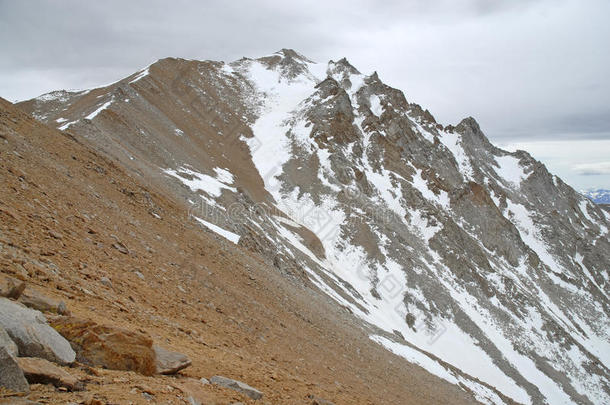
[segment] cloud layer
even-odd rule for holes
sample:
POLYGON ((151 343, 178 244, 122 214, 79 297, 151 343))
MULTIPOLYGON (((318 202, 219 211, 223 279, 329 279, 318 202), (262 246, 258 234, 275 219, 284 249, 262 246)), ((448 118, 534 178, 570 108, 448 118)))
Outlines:
POLYGON ((428 108, 441 123, 456 123, 466 116, 474 116, 491 139, 499 142, 595 139, 610 139, 610 23, 610 2, 605 0, 400 0, 381 2, 369 0, 304 1, 299 3, 274 0, 260 0, 255 2, 134 0, 127 2, 115 0, 100 2, 35 0, 25 1, 0 0, 0 95, 12 101, 33 97, 48 91, 63 88, 86 88, 113 82, 160 58, 171 56, 200 59, 233 60, 243 56, 258 57, 285 47, 295 49, 318 62, 346 57, 364 73, 376 71, 385 82, 404 91, 408 99, 428 108))

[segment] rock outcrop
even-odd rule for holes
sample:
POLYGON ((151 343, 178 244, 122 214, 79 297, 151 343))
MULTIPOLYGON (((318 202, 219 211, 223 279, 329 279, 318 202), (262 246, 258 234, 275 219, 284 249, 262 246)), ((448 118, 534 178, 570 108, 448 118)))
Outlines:
POLYGON ((30 384, 40 383, 41 384, 51 384, 57 387, 64 387, 71 391, 83 390, 84 386, 78 379, 54 364, 44 359, 39 358, 19 357, 16 360, 25 377, 30 384))
POLYGON ((28 308, 19 303, 10 300, 5 298, 0 298, 0 326, 4 328, 12 340, 18 347, 20 356, 37 357, 43 358, 59 364, 69 364, 75 361, 75 354, 68 341, 61 336, 56 330, 49 326, 44 316, 41 312, 28 308))
POLYGON ((71 317, 58 316, 50 318, 50 323, 63 337, 69 341, 76 351, 76 357, 80 362, 93 366, 105 367, 110 369, 135 371, 144 375, 153 375, 157 371, 155 359, 155 352, 152 347, 152 342, 151 338, 140 333, 109 326, 97 324, 95 322, 71 317))
POLYGON ((23 393, 29 393, 29 385, 23 373, 16 360, 7 352, 5 348, 0 347, 0 394, 4 390, 14 394, 23 393))

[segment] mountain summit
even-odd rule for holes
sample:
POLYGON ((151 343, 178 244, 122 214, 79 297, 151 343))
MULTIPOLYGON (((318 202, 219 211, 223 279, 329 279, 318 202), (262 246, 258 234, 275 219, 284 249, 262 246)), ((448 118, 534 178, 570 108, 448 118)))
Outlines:
POLYGON ((363 74, 345 59, 320 64, 286 48, 272 55, 229 63, 165 58, 107 87, 77 92, 52 92, 18 105, 41 121, 87 142, 153 186, 182 201, 186 213, 204 229, 256 254, 295 284, 312 291, 320 291, 351 314, 372 341, 471 393, 483 403, 610 403, 610 246, 609 239, 610 215, 578 193, 524 151, 509 153, 492 145, 472 117, 454 126, 437 123, 432 114, 382 82, 377 73, 363 74))

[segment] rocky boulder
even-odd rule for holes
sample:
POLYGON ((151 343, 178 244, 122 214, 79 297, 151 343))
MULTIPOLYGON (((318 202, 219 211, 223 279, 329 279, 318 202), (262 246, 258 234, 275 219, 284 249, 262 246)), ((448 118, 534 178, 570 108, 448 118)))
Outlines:
POLYGON ((261 399, 263 397, 263 393, 252 387, 240 381, 234 380, 226 377, 220 376, 214 376, 208 381, 212 384, 231 389, 241 393, 255 400, 261 399))
POLYGON ((46 296, 35 290, 29 289, 24 291, 19 298, 19 302, 30 308, 44 312, 48 312, 63 315, 69 315, 66 305, 63 301, 57 301, 46 296))
POLYGON ((17 346, 12 340, 4 328, 0 326, 0 348, 5 348, 8 353, 14 357, 18 357, 18 348, 17 346))
POLYGON ((77 359, 84 364, 118 370, 134 371, 144 375, 154 375, 156 370, 155 352, 152 347, 152 340, 146 335, 110 326, 100 325, 92 321, 84 320, 72 317, 57 316, 50 318, 50 324, 65 338, 70 342, 77 353, 77 359))
POLYGON ((21 369, 14 358, 9 354, 5 348, 0 347, 0 391, 7 391, 10 393, 29 393, 29 385, 21 369))
POLYGON ((78 379, 54 364, 44 359, 36 358, 21 357, 16 359, 17 362, 25 377, 29 383, 51 384, 57 387, 64 387, 71 391, 83 390, 84 386, 78 379))
POLYGON ((153 344, 153 349, 155 353, 156 367, 156 373, 168 375, 177 373, 179 371, 191 365, 191 360, 183 354, 176 352, 172 352, 153 344))
POLYGON ((13 342, 17 345, 20 356, 37 357, 46 359, 61 364, 69 364, 75 361, 75 353, 68 342, 58 332, 48 325, 44 315, 40 312, 26 307, 21 304, 5 298, 0 298, 0 326, 4 328, 13 342))

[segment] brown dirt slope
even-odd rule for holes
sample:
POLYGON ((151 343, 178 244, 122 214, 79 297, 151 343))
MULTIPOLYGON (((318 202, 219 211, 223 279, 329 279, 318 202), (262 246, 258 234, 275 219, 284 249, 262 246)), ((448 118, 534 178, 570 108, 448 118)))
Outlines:
POLYGON ((253 400, 232 391, 200 384, 193 380, 218 374, 241 380, 265 393, 262 403, 285 404, 308 404, 310 394, 341 404, 459 404, 476 402, 467 393, 373 344, 356 321, 318 292, 289 282, 255 255, 209 233, 189 220, 178 203, 144 185, 117 165, 69 135, 44 126, 0 98, 0 271, 26 280, 28 285, 65 302, 75 316, 150 334, 156 343, 188 355, 194 364, 176 376, 141 376, 134 373, 76 367, 67 370, 86 382, 86 392, 62 392, 48 385, 34 385, 29 399, 49 403, 82 402, 93 396, 105 403, 186 403, 191 393, 209 403, 227 404, 237 401, 253 404, 253 400), (102 276, 111 281, 102 284, 102 276))

